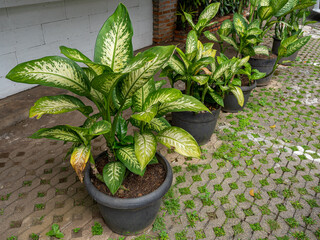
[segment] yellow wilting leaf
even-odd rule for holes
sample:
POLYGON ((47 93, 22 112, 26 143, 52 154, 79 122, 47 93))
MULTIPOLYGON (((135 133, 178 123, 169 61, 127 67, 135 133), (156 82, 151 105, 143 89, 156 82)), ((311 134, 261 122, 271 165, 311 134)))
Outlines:
POLYGON ((251 189, 249 193, 253 198, 254 196, 254 189, 251 189))
POLYGON ((70 162, 72 166, 76 172, 81 182, 83 182, 83 172, 85 168, 87 162, 89 158, 91 150, 91 145, 87 146, 82 145, 78 147, 75 147, 72 153, 71 157, 70 162))
POLYGON ((273 125, 269 127, 272 128, 272 129, 276 127, 276 125, 273 125))

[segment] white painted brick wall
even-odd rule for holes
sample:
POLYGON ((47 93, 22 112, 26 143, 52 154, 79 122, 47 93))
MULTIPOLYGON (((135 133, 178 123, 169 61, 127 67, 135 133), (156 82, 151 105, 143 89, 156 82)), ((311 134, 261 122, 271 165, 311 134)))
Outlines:
POLYGON ((119 2, 124 3, 128 9, 134 30, 133 42, 133 46, 135 50, 152 44, 153 29, 152 0, 60 0, 0 0, 0 99, 35 86, 11 82, 4 77, 12 67, 19 63, 50 55, 60 55, 59 46, 64 45, 69 47, 76 48, 92 59, 94 46, 97 34, 106 19, 113 13, 119 2))

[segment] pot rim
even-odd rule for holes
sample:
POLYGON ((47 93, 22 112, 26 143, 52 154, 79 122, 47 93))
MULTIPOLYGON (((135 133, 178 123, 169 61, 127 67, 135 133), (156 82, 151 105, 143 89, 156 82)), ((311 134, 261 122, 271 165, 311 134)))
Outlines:
POLYGON ((90 196, 97 202, 102 205, 112 208, 119 209, 134 209, 146 206, 151 204, 164 196, 171 186, 173 178, 173 175, 171 167, 168 161, 164 156, 157 152, 156 155, 160 158, 159 163, 162 160, 164 166, 167 172, 166 177, 163 183, 154 191, 146 195, 136 198, 119 198, 110 196, 105 194, 101 192, 91 183, 90 178, 90 164, 87 164, 85 171, 84 183, 90 196))
POLYGON ((248 86, 240 86, 241 90, 244 91, 250 91, 255 88, 256 88, 257 84, 257 82, 258 81, 254 80, 253 84, 252 84, 248 86))

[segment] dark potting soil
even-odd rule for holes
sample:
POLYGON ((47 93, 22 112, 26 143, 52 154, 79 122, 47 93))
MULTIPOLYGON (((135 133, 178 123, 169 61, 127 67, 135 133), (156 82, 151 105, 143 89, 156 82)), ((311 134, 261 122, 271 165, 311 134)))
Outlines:
POLYGON ((249 86, 250 84, 249 79, 247 75, 242 75, 240 76, 241 82, 241 86, 249 86))
MULTIPOLYGON (((166 171, 161 163, 156 164, 148 165, 146 169, 145 173, 143 177, 132 173, 128 171, 122 185, 116 193, 115 195, 112 195, 110 191, 107 186, 95 177, 91 170, 90 174, 91 178, 91 181, 96 188, 101 192, 110 196, 121 198, 135 198, 143 196, 152 192, 159 188, 164 181, 166 176, 166 171)), ((96 165, 99 172, 102 176, 103 168, 108 162, 108 158, 105 154, 96 161, 96 165)))
POLYGON ((276 59, 277 57, 278 56, 272 53, 271 52, 269 56, 268 56, 260 54, 258 55, 253 56, 252 58, 257 59, 276 59))

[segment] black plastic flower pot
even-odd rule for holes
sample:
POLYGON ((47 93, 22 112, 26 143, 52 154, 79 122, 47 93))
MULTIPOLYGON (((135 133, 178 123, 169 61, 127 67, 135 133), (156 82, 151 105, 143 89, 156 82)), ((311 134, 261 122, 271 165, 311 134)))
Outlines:
MULTIPOLYGON (((291 62, 295 61, 296 57, 297 59, 298 51, 295 52, 295 53, 288 57, 285 57, 280 59, 279 64, 281 64, 289 66, 291 65, 291 62)), ((278 50, 280 46, 281 42, 282 41, 278 39, 274 37, 273 36, 273 41, 272 52, 273 54, 278 55, 278 50)))
POLYGON ((240 87, 243 92, 244 98, 244 103, 242 107, 239 105, 237 100, 235 96, 230 92, 225 96, 224 101, 224 106, 221 111, 235 113, 243 110, 243 109, 246 105, 250 96, 251 91, 255 88, 256 88, 257 85, 256 80, 252 85, 248 86, 242 86, 240 87))
POLYGON ((114 232, 123 235, 135 235, 147 229, 153 222, 159 210, 162 198, 167 192, 171 186, 173 177, 171 166, 168 162, 162 155, 157 153, 156 155, 159 161, 164 167, 167 173, 163 184, 157 189, 151 193, 148 194, 141 197, 125 199, 113 197, 100 192, 91 182, 90 177, 90 168, 88 163, 85 172, 84 183, 90 196, 97 202, 102 216, 107 226, 114 232))
POLYGON ((276 58, 263 59, 259 59, 252 57, 249 60, 249 62, 252 67, 253 68, 258 70, 261 72, 266 73, 266 77, 256 80, 257 84, 258 87, 265 86, 269 84, 272 78, 273 74, 272 74, 269 76, 268 76, 272 71, 276 61, 276 58))
POLYGON ((199 145, 203 145, 210 141, 210 139, 215 129, 218 118, 220 112, 220 108, 211 112, 212 114, 207 112, 203 113, 185 112, 172 112, 172 125, 175 126, 180 127, 190 133, 195 139, 199 145))

